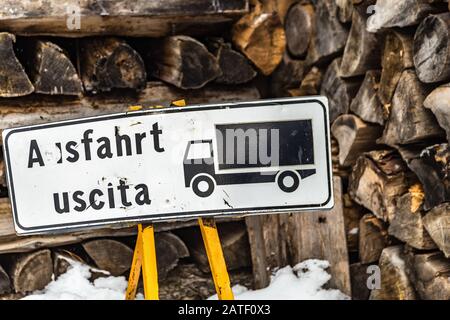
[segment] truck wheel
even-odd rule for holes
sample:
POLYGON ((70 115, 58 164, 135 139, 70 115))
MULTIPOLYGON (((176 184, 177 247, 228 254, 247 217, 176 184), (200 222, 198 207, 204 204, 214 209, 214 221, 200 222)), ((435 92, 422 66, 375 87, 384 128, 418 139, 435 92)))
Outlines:
POLYGON ((195 194, 200 197, 207 197, 209 196, 213 193, 214 189, 214 183, 213 179, 208 176, 204 175, 200 175, 195 178, 192 183, 192 188, 195 194))
POLYGON ((297 174, 295 172, 291 171, 283 171, 278 177, 277 182, 280 189, 285 192, 289 193, 293 192, 298 189, 299 183, 299 178, 297 174))

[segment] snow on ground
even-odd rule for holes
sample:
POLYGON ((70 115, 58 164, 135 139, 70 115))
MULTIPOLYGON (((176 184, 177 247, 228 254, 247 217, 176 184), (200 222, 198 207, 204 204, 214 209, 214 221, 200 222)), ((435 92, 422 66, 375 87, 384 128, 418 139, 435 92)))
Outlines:
MULTIPOLYGON (((113 276, 98 278, 93 283, 89 281, 91 275, 91 267, 76 261, 68 260, 71 265, 66 273, 59 276, 58 279, 51 282, 41 291, 38 291, 22 299, 27 300, 119 300, 124 299, 127 285, 127 280, 123 277, 113 277, 113 276)), ((137 296, 138 300, 143 298, 141 294, 137 296)))
MULTIPOLYGON (((297 265, 293 268, 289 266, 282 268, 275 272, 271 279, 271 283, 269 287, 258 290, 250 290, 243 286, 239 285, 234 286, 233 291, 237 300, 322 300, 342 300, 350 298, 338 290, 321 288, 332 278, 325 270, 329 265, 328 261, 314 260, 307 260, 297 265)), ((47 287, 23 298, 30 300, 119 300, 124 299, 127 285, 127 280, 123 277, 115 277, 111 276, 107 277, 99 278, 90 283, 89 279, 91 276, 91 268, 88 266, 76 261, 70 261, 71 266, 68 271, 60 276, 47 285, 47 287)), ((138 294, 137 299, 143 299, 142 294, 138 294)), ((217 299, 216 295, 209 298, 212 299, 217 299)))
MULTIPOLYGON (((293 268, 289 266, 280 269, 272 276, 270 285, 266 288, 258 290, 249 290, 243 286, 237 285, 232 288, 236 300, 346 300, 350 299, 349 297, 338 290, 334 289, 324 289, 322 288, 332 277, 324 270, 329 267, 328 261, 316 260, 307 260, 298 264, 293 268)), ((217 299, 217 295, 213 295, 210 299, 217 299)))

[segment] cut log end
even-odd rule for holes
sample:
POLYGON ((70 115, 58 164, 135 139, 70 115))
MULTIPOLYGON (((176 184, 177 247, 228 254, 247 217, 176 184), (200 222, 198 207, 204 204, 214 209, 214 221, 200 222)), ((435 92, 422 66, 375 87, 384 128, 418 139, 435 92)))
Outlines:
POLYGON ((414 64, 419 78, 422 82, 431 83, 448 80, 450 79, 450 52, 449 48, 450 44, 450 13, 435 15, 431 15, 424 19, 418 28, 415 35, 414 42, 414 64))
POLYGON ((53 264, 50 250, 46 249, 44 250, 36 251, 31 253, 21 254, 15 257, 13 263, 11 264, 9 272, 15 292, 18 293, 27 293, 42 289, 51 281, 53 272, 53 264))
POLYGON ((119 39, 110 37, 111 38, 95 38, 82 40, 81 45, 81 75, 84 86, 87 91, 109 91, 115 88, 126 88, 140 90, 145 87, 146 79, 146 73, 144 63, 140 55, 124 41, 119 39))
POLYGON ((152 43, 152 50, 148 56, 149 70, 153 76, 183 89, 194 89, 203 87, 205 84, 219 77, 222 73, 216 57, 212 55, 202 43, 190 37, 184 36, 174 36, 152 43))
POLYGON ((383 129, 379 126, 366 123, 356 116, 348 114, 349 115, 342 115, 335 120, 332 126, 331 130, 339 145, 339 163, 343 166, 349 166, 355 163, 358 157, 361 153, 376 149, 376 141, 381 135, 383 129))
POLYGON ((16 58, 13 47, 13 43, 15 42, 15 36, 9 33, 4 33, 0 33, 0 61, 2 62, 0 65, 0 97, 15 97, 27 95, 33 92, 34 88, 18 59, 16 58))
POLYGON ((95 263, 98 268, 110 272, 112 276, 117 276, 121 275, 130 269, 133 255, 133 250, 129 247, 121 242, 111 239, 96 239, 98 240, 93 240, 83 243, 82 246, 89 256, 95 263))
POLYGON ((34 73, 33 81, 35 89, 35 92, 44 94, 59 95, 80 95, 83 91, 81 81, 75 68, 69 58, 60 47, 50 42, 37 41, 35 48, 35 54, 33 75, 34 73))
POLYGON ((314 7, 311 5, 298 3, 291 7, 288 12, 285 24, 285 29, 287 45, 287 48, 290 54, 295 57, 300 58, 306 55, 310 42, 313 41, 313 30, 315 26, 314 11, 314 7))

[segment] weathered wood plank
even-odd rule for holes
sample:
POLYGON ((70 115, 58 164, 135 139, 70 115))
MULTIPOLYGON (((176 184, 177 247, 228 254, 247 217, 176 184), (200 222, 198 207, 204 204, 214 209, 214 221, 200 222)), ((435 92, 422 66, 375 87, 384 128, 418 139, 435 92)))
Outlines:
POLYGON ((131 1, 125 0, 107 1, 85 0, 53 0, 50 5, 47 0, 35 0, 19 2, 12 0, 4 0, 0 9, 0 29, 20 35, 44 35, 72 37, 81 37, 99 35, 134 36, 159 37, 180 33, 198 35, 208 34, 214 31, 216 26, 236 19, 248 12, 248 0, 220 0, 212 2, 208 0, 185 0, 155 1, 139 0, 131 1))
POLYGON ((185 91, 164 84, 160 82, 148 82, 145 89, 139 93, 116 91, 106 94, 79 98, 43 97, 29 96, 18 99, 3 99, 0 108, 0 130, 12 127, 86 117, 105 114, 128 111, 129 105, 140 105, 144 107, 156 105, 169 105, 171 101, 185 98, 190 104, 255 100, 261 98, 258 90, 253 86, 226 87, 212 85, 202 89, 185 91))
POLYGON ((351 289, 348 254, 343 209, 343 198, 341 180, 339 177, 334 177, 333 181, 334 185, 334 191, 335 207, 330 211, 319 211, 300 213, 295 213, 281 216, 284 222, 285 233, 287 234, 288 254, 291 258, 292 264, 295 264, 305 260, 315 258, 329 261, 330 265, 330 273, 333 277, 330 281, 330 286, 340 290, 351 297, 351 289))

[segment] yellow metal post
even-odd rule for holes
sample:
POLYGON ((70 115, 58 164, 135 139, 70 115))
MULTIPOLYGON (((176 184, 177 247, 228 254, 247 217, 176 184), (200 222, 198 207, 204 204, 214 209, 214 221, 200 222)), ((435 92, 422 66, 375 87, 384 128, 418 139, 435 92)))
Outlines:
POLYGON ((156 251, 155 247, 154 230, 153 225, 150 225, 143 230, 142 237, 143 241, 142 242, 143 247, 142 252, 142 265, 144 285, 144 295, 146 300, 159 300, 158 276, 157 272, 156 251))
POLYGON ((126 293, 126 300, 134 300, 136 296, 136 293, 142 265, 142 247, 143 249, 142 240, 142 226, 140 223, 138 226, 138 233, 134 252, 133 257, 126 293))
POLYGON ((204 243, 209 262, 210 267, 216 290, 219 300, 234 300, 234 296, 231 288, 230 281, 218 233, 214 219, 206 219, 198 218, 199 223, 204 243))

